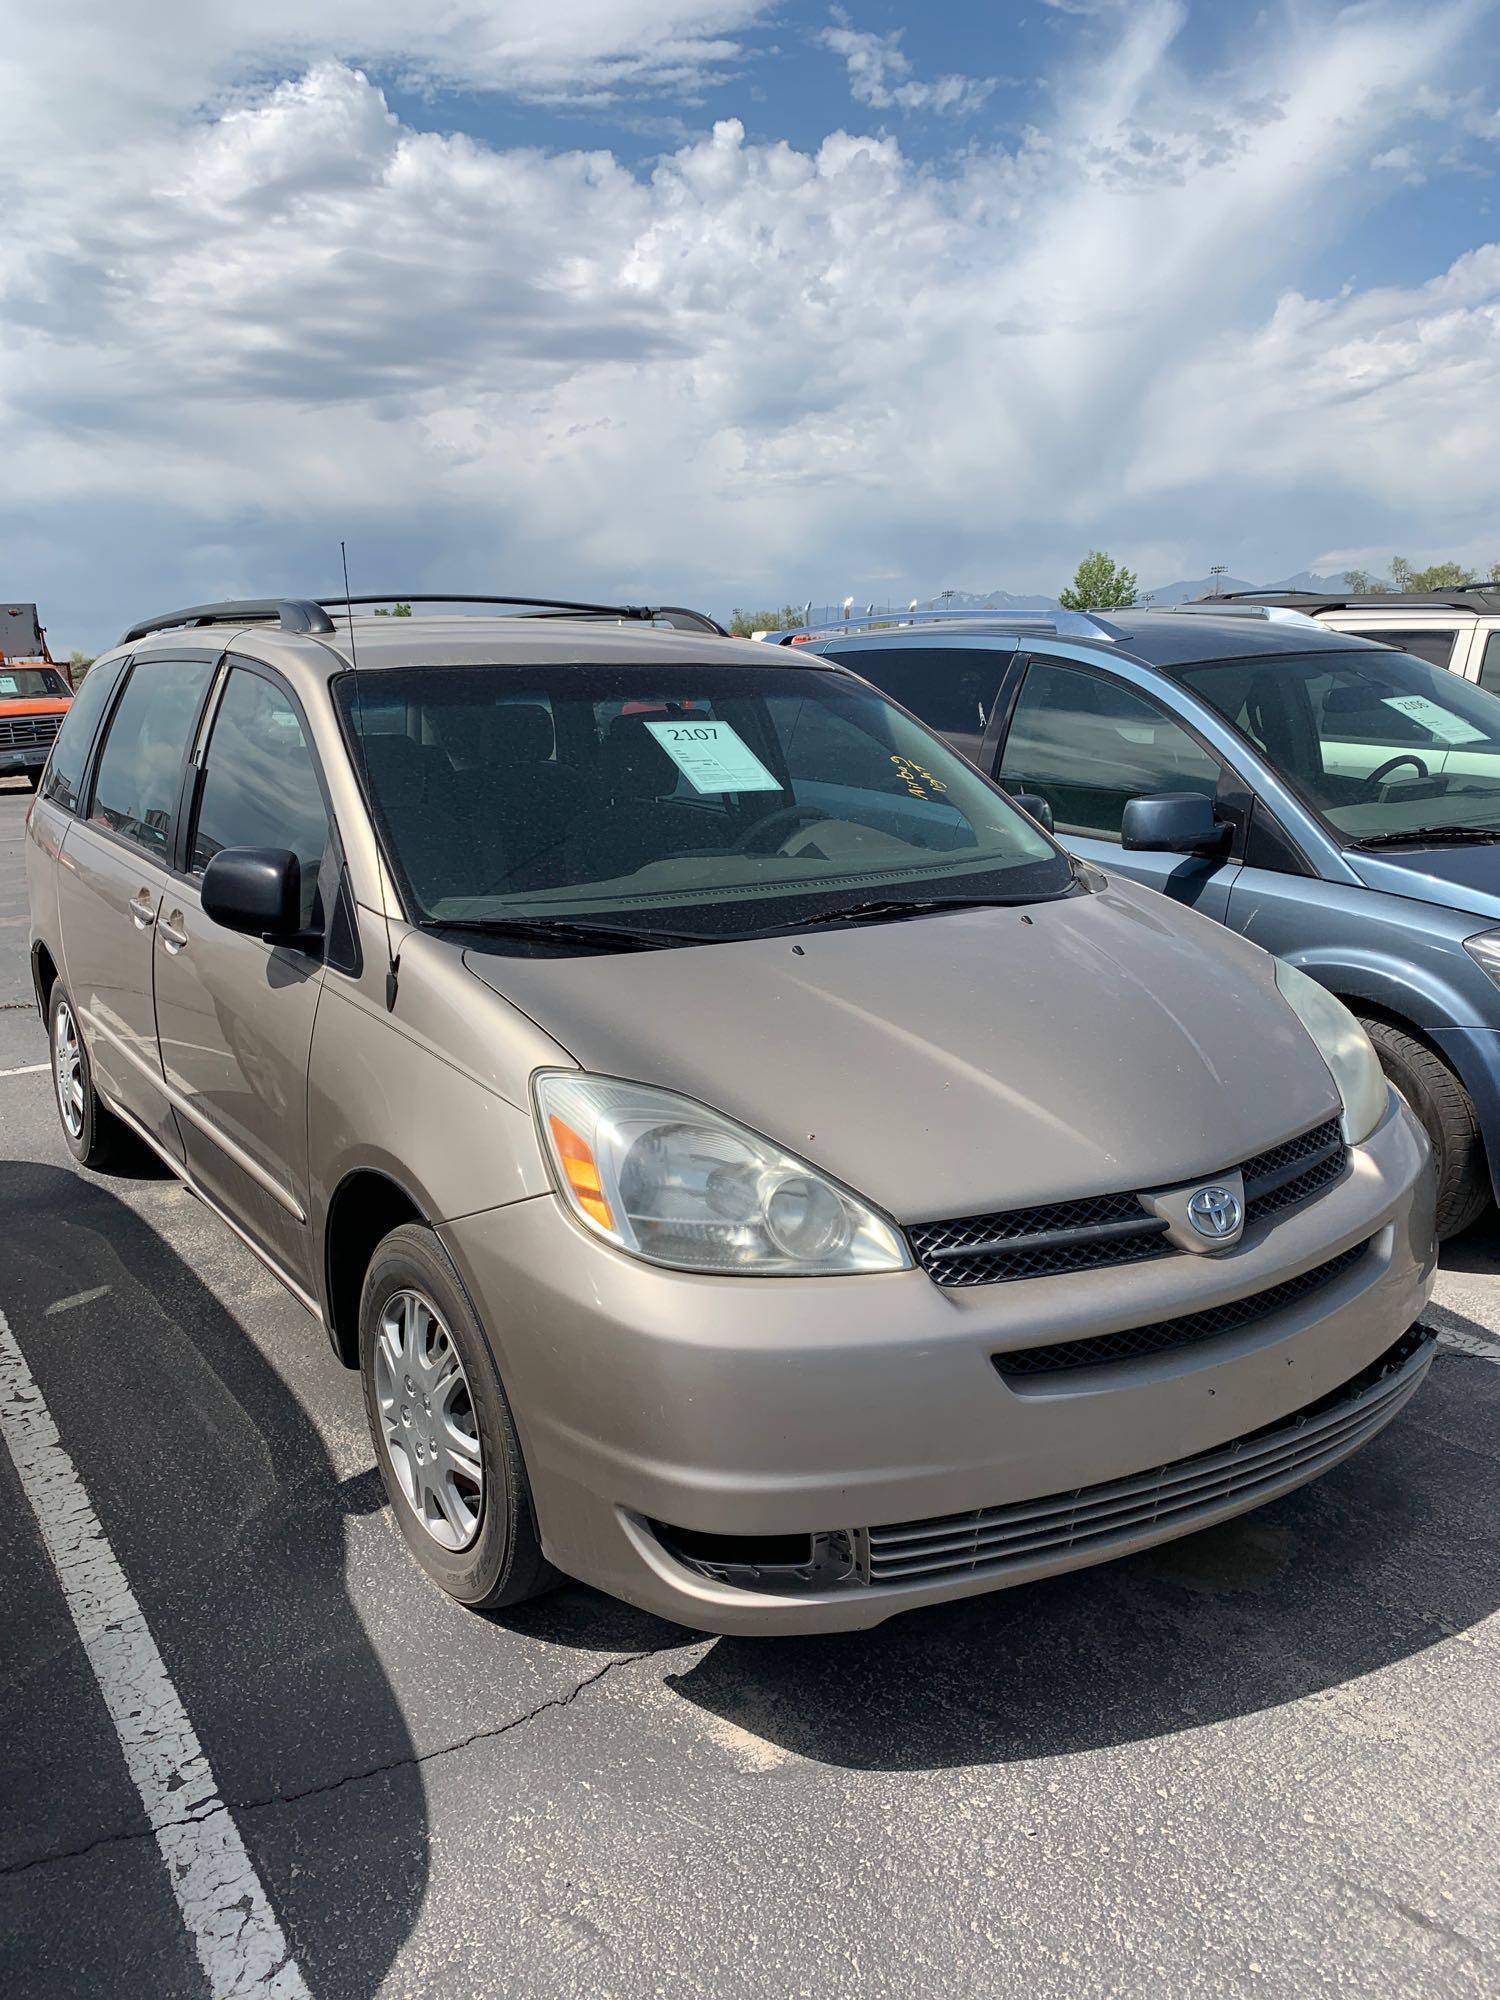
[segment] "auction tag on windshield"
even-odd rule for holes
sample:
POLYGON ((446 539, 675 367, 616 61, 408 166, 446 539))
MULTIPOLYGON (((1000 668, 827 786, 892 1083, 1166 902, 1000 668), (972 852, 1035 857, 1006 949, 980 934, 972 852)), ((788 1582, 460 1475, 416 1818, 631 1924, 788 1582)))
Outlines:
POLYGON ((781 785, 726 721, 685 719, 668 721, 648 721, 645 725, 700 794, 722 794, 732 792, 781 791, 781 785))
POLYGON ((1382 698, 1385 705, 1409 717, 1446 744, 1459 744, 1486 741, 1484 731, 1465 722, 1461 717, 1425 696, 1408 695, 1382 698))
POLYGON ((0 695, 6 695, 15 696, 19 694, 19 686, 13 675, 0 675, 0 695))

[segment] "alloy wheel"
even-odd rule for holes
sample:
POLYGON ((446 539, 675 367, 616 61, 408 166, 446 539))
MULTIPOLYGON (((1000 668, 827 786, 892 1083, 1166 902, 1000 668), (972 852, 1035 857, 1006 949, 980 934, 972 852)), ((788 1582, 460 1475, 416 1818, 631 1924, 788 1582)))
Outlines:
POLYGON ((410 1289, 394 1292, 382 1308, 375 1357, 375 1386, 383 1436, 393 1470, 415 1515, 435 1543, 455 1553, 471 1545, 480 1530, 484 1492, 483 1458, 471 1388, 452 1337, 430 1300, 410 1289))
POLYGON ((81 1138, 84 1124, 85 1096, 83 1061, 77 1026, 68 1001, 61 1000, 56 1010, 53 1032, 53 1069, 55 1089, 62 1119, 69 1136, 76 1142, 81 1138))

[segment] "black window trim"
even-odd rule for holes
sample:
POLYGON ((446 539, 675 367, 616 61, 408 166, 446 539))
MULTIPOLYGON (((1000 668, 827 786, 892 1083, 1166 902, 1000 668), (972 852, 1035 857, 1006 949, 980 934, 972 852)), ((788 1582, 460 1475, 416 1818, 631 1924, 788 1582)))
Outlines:
POLYGON ((220 653, 217 648, 192 647, 129 657, 97 730, 86 767, 85 785, 80 788, 80 806, 76 817, 92 833, 176 880, 185 879, 174 865, 178 846, 183 774, 189 763, 207 698, 212 691, 220 653), (204 695, 200 698, 184 749, 172 821, 162 855, 155 855, 134 840, 93 821, 98 768, 126 690, 132 685, 136 672, 145 667, 183 661, 206 664, 210 671, 204 695))
MULTIPOLYGON (((287 701, 298 721, 324 807, 338 875, 338 897, 348 896, 352 911, 353 897, 347 878, 347 858, 324 769, 303 703, 285 677, 268 663, 228 650, 222 654, 190 740, 179 793, 174 848, 173 876, 197 889, 203 872, 191 870, 192 851, 202 799, 203 782, 214 729, 230 674, 238 669, 258 677, 287 701)), ((356 978, 361 970, 357 924, 353 925, 354 951, 353 966, 340 963, 330 955, 329 944, 335 920, 335 898, 330 898, 324 915, 322 963, 356 978)))

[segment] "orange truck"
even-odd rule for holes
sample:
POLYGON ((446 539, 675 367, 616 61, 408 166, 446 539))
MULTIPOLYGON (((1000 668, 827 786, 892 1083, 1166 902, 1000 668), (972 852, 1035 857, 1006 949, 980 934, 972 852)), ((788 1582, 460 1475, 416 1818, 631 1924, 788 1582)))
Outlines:
POLYGON ((0 600, 0 777, 21 776, 35 789, 72 696, 65 672, 52 660, 35 604, 7 604, 0 600))

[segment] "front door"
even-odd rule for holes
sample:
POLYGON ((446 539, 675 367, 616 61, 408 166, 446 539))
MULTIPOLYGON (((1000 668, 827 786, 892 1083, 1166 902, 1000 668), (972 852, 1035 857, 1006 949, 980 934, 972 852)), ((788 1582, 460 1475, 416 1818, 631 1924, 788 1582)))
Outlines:
POLYGON ((187 751, 212 670, 209 658, 201 657, 137 661, 109 721, 95 776, 87 819, 74 820, 66 835, 59 878, 59 916, 67 981, 99 1086, 106 1097, 134 1118, 173 1158, 182 1159, 183 1148, 162 1079, 152 1001, 153 942, 163 897, 170 887, 176 815, 187 751))
POLYGON ((280 947, 220 927, 203 913, 198 884, 211 857, 225 847, 291 848, 302 863, 303 925, 310 933, 324 929, 325 861, 331 851, 329 815, 300 714, 284 688, 260 671, 231 661, 192 788, 186 875, 171 882, 155 930, 156 1025, 166 1081, 176 1104, 191 1172, 206 1192, 304 1290, 315 1291, 307 1216, 306 1092, 310 1045, 325 970, 319 953, 280 947))
POLYGON ((1008 723, 999 763, 999 780, 1009 792, 1037 794, 1051 807, 1056 835, 1066 849, 1224 921, 1238 863, 1230 859, 1122 849, 1120 839, 1124 808, 1130 798, 1197 791, 1212 799, 1218 795, 1224 767, 1187 728, 1149 698, 1121 682, 1084 668, 1033 658, 1008 723))

